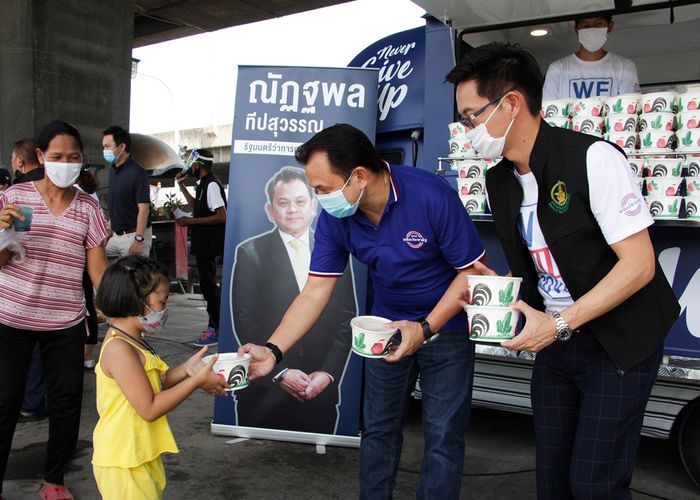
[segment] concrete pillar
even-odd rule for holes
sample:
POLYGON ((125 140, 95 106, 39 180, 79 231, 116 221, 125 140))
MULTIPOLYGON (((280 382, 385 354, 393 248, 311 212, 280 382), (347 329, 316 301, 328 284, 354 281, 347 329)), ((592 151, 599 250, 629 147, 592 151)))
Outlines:
MULTIPOLYGON (((75 125, 81 132, 91 164, 101 164, 101 131, 109 125, 119 124, 127 128, 129 121, 131 56, 133 40, 133 0, 2 0, 0 11, 0 164, 9 166, 12 143, 19 138, 36 135, 45 124, 54 119, 62 119, 75 125)), ((106 169, 102 169, 97 176, 103 190, 107 186, 106 169)))

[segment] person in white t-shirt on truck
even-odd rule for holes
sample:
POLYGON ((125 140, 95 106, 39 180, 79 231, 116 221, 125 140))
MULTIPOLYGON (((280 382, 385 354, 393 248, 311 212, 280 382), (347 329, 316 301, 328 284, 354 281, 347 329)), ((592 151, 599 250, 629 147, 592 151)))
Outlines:
POLYGON ((574 30, 577 34, 580 45, 575 53, 552 62, 548 68, 543 89, 543 100, 547 101, 567 98, 580 99, 601 96, 606 97, 629 93, 638 93, 640 89, 636 66, 633 61, 618 55, 603 50, 608 35, 615 26, 611 16, 602 16, 575 20, 574 30))

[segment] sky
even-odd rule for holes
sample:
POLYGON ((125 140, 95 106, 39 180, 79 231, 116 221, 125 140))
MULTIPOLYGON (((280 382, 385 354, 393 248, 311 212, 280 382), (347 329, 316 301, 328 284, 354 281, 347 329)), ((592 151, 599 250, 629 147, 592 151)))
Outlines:
POLYGON ((424 10, 407 0, 357 0, 348 3, 261 22, 234 27, 134 49, 132 57, 139 59, 138 76, 132 80, 130 131, 145 134, 218 125, 231 123, 233 116, 237 65, 267 65, 345 67, 354 56, 371 43, 393 33, 424 25, 424 10))

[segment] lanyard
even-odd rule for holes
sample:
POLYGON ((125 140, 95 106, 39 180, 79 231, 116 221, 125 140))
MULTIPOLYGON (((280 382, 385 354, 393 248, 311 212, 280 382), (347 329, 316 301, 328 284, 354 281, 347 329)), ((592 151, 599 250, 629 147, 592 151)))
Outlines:
POLYGON ((150 344, 143 339, 139 339, 135 338, 123 330, 111 324, 109 326, 115 330, 116 330, 135 342, 139 345, 144 348, 149 352, 154 355, 160 357, 150 344))

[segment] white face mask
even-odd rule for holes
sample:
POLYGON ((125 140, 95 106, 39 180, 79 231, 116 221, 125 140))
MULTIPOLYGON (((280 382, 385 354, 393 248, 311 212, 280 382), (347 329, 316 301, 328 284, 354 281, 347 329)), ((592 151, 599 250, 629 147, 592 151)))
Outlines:
POLYGON ((58 187, 65 188, 72 186, 79 176, 82 165, 82 163, 73 163, 53 162, 45 161, 44 164, 46 174, 52 183, 58 187))
POLYGON ((608 28, 604 27, 598 28, 589 28, 578 30, 578 36, 580 44, 589 52, 595 52, 602 48, 607 39, 608 28))
POLYGON ((486 159, 495 159, 501 156, 505 145, 506 137, 514 122, 514 119, 511 120, 503 136, 499 138, 492 137, 485 126, 501 105, 503 98, 501 100, 485 121, 478 125, 473 129, 466 132, 467 137, 471 143, 474 149, 478 151, 480 155, 486 159))

